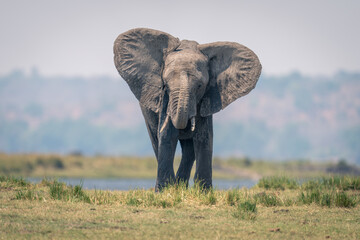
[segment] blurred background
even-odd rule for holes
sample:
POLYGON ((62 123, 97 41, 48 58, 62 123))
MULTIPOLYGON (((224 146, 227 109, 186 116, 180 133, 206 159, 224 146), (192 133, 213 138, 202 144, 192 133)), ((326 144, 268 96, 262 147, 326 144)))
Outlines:
POLYGON ((214 116, 214 155, 218 157, 232 156, 271 160, 309 159, 313 161, 337 161, 341 159, 353 164, 360 164, 360 33, 360 1, 303 1, 299 2, 279 1, 180 1, 92 1, 0 0, 0 151, 6 153, 52 153, 86 155, 139 156, 154 156, 137 100, 114 68, 112 47, 115 39, 119 34, 135 27, 146 27, 160 30, 182 39, 196 40, 200 43, 219 41, 231 41, 238 42, 250 48, 258 55, 263 67, 263 72, 256 88, 250 93, 214 116))

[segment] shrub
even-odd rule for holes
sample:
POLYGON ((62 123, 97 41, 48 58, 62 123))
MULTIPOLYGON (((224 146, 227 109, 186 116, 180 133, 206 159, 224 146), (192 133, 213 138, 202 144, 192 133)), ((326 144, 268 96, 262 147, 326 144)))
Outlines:
POLYGON ((50 159, 52 160, 51 161, 53 168, 58 169, 64 169, 65 167, 63 162, 60 158, 54 157, 50 159))
POLYGON ((37 158, 36 163, 37 166, 40 166, 44 168, 48 168, 63 169, 65 168, 65 166, 62 159, 60 157, 54 156, 51 156, 47 157, 41 157, 37 158))

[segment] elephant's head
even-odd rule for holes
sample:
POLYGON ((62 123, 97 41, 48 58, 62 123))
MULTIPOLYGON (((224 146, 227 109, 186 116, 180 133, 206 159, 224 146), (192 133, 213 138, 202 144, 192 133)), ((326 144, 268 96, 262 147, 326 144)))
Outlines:
POLYGON ((183 129, 187 126, 189 120, 199 114, 204 117, 215 113, 223 109, 238 98, 247 94, 254 88, 261 72, 261 65, 256 55, 249 49, 242 45, 232 42, 219 42, 199 45, 196 41, 179 40, 168 34, 157 30, 140 28, 131 30, 119 35, 114 44, 114 59, 116 67, 120 74, 129 85, 134 94, 143 106, 158 112, 160 108, 163 91, 167 91, 169 96, 168 115, 176 128, 183 129))

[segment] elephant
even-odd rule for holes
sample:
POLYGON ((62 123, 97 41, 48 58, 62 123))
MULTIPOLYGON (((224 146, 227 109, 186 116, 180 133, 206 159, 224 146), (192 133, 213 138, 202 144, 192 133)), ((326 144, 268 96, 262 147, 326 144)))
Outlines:
POLYGON ((200 44, 195 41, 181 40, 161 31, 145 28, 135 28, 121 34, 114 41, 114 62, 117 70, 122 78, 126 81, 139 103, 158 164, 155 190, 159 191, 169 184, 183 182, 188 186, 191 170, 196 159, 196 168, 194 181, 198 182, 205 188, 212 188, 213 120, 212 115, 218 112, 240 97, 246 95, 255 87, 261 72, 262 67, 258 58, 255 53, 243 45, 233 42, 217 42, 205 44, 200 44), (182 150, 182 155, 178 171, 174 174, 174 157, 178 140, 182 150))

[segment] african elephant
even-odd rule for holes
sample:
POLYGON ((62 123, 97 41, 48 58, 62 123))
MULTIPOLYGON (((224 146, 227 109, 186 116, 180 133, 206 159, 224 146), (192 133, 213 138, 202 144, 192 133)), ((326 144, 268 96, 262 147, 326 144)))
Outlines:
POLYGON ((212 170, 213 128, 212 115, 223 109, 238 98, 247 94, 254 88, 261 73, 261 65, 256 55, 249 48, 234 42, 218 42, 206 44, 199 44, 195 41, 181 40, 166 33, 152 29, 136 28, 119 35, 114 43, 114 59, 115 65, 120 75, 127 83, 139 102, 158 163, 157 178, 155 189, 160 191, 165 185, 179 181, 184 181, 187 185, 193 164, 196 158, 196 166, 195 181, 199 181, 205 188, 212 187, 212 170), (182 149, 182 158, 176 176, 174 173, 173 162, 178 139, 182 149))

